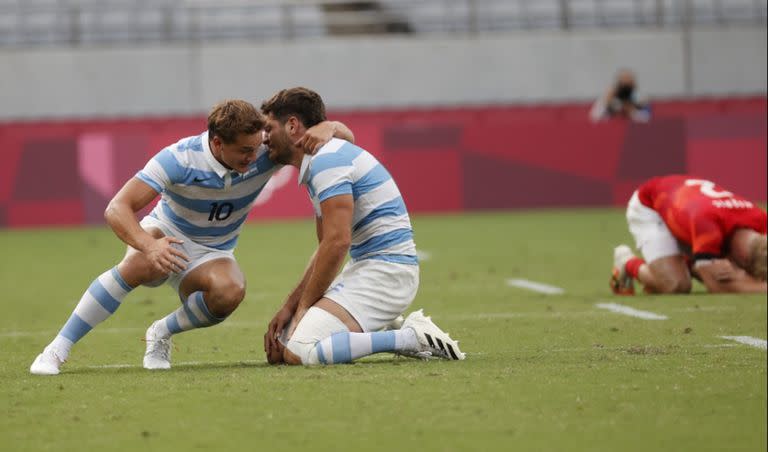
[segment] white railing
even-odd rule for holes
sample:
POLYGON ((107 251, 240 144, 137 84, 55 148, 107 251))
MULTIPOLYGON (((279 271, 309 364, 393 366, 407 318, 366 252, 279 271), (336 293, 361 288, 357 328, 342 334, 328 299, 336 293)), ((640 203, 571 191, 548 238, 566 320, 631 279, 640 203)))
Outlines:
POLYGON ((185 0, 0 0, 0 46, 71 45, 94 44, 128 44, 152 42, 204 42, 228 40, 285 40, 314 39, 327 36, 395 33, 408 35, 441 34, 475 34, 536 29, 566 30, 615 27, 678 27, 690 25, 766 25, 766 0, 380 0, 376 1, 326 0, 185 0))

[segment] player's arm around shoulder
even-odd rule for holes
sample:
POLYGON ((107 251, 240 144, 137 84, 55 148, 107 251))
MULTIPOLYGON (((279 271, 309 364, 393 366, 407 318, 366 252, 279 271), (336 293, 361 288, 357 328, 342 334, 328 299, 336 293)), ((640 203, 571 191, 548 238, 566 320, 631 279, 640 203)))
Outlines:
POLYGON ((342 139, 354 144, 355 142, 355 138, 354 134, 351 129, 350 129, 343 123, 339 121, 328 121, 331 122, 334 128, 334 137, 342 139))
POLYGON ((343 123, 338 121, 323 121, 307 130, 303 136, 295 144, 302 148, 306 154, 315 154, 319 149, 333 138, 339 138, 354 143, 355 139, 353 132, 343 123))
POLYGON ((768 286, 765 281, 760 281, 756 279, 727 259, 713 259, 705 261, 697 261, 694 267, 694 271, 710 293, 766 293, 768 286))

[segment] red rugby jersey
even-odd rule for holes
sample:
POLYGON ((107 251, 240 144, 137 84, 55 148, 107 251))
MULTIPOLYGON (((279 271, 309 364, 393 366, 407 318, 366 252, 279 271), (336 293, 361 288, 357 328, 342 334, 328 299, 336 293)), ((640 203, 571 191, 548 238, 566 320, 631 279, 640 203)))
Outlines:
POLYGON ((746 199, 726 190, 710 181, 683 175, 671 175, 653 178, 647 181, 638 188, 638 197, 642 204, 658 212, 674 236, 680 241, 690 246, 695 259, 722 257, 728 252, 725 248, 732 233, 739 228, 749 228, 765 235, 768 221, 765 211, 746 199))

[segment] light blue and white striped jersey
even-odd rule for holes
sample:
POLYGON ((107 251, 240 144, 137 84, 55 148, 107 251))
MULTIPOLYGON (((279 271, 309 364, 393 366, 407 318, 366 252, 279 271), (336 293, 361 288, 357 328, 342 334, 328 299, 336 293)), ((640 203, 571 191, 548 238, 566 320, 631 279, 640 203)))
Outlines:
POLYGON ((249 171, 243 174, 228 169, 215 159, 208 145, 208 131, 200 135, 185 138, 157 153, 136 176, 161 194, 161 199, 150 215, 170 224, 197 243, 217 249, 228 250, 235 247, 241 228, 256 198, 273 174, 282 167, 272 162, 268 157, 267 148, 263 146, 257 151, 257 158, 249 167, 249 171))
POLYGON ((350 255, 353 260, 374 259, 414 265, 418 264, 411 223, 404 201, 398 188, 388 171, 367 151, 344 140, 334 138, 320 149, 314 156, 304 156, 298 182, 306 184, 317 216, 321 216, 320 203, 325 200, 338 195, 349 194, 353 195, 354 207, 350 255))

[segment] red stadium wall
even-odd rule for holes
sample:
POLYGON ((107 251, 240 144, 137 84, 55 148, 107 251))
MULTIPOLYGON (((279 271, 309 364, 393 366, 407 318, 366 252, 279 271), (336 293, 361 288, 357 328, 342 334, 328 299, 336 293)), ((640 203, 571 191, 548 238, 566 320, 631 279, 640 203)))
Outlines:
MULTIPOLYGON (((351 126, 359 144, 373 153, 389 168, 401 189, 411 212, 454 212, 467 210, 548 207, 605 206, 624 204, 638 182, 656 175, 682 172, 713 180, 753 200, 766 201, 766 97, 759 98, 655 102, 653 122, 637 125, 621 121, 591 124, 586 118, 589 105, 582 104, 363 112, 337 112, 331 116, 351 126)), ((181 137, 196 134, 205 127, 202 117, 0 123, 0 146, 3 156, 0 168, 0 227, 93 224, 103 223, 102 212, 112 194, 156 152, 181 137)), ((295 170, 283 170, 262 194, 251 218, 290 218, 310 216, 311 210, 305 194, 296 184, 295 170)))

